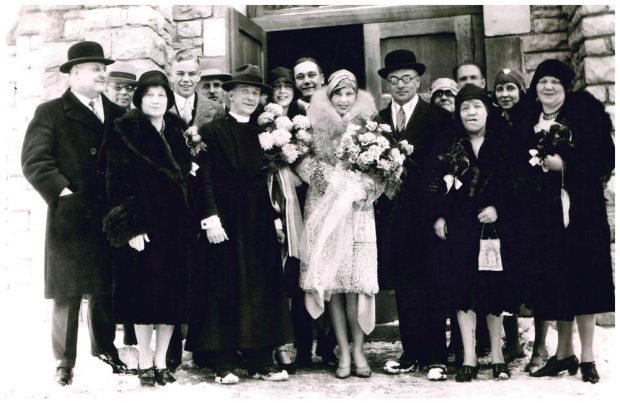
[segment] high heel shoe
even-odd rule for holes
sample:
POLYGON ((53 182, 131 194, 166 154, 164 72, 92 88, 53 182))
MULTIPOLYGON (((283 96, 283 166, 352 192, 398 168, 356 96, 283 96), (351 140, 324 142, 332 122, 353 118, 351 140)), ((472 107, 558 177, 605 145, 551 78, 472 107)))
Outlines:
POLYGON ((493 363, 495 364, 491 364, 492 373, 495 380, 505 380, 510 379, 510 372, 508 369, 507 364, 503 363, 493 363))
POLYGON ((372 374, 372 372, 369 366, 367 365, 363 367, 354 367, 353 371, 353 375, 360 378, 370 378, 372 374))
POLYGON ((575 375, 579 367, 579 362, 575 355, 571 355, 571 356, 558 360, 556 356, 551 357, 543 367, 536 371, 530 373, 530 376, 536 377, 551 376, 557 376, 562 372, 567 371, 571 375, 575 375))
POLYGON ((337 366, 335 373, 336 378, 341 379, 345 379, 351 376, 351 365, 349 364, 348 366, 344 367, 337 366))
POLYGON ((277 350, 274 355, 277 366, 280 371, 285 370, 289 374, 296 374, 296 364, 290 360, 290 357, 287 350, 281 349, 283 350, 277 350), (283 362, 287 358, 289 362, 287 363, 283 362))
POLYGON ((595 362, 583 362, 578 365, 581 371, 582 379, 585 382, 589 382, 593 384, 597 383, 600 379, 595 366, 595 362))
POLYGON ((479 364, 474 367, 467 365, 463 365, 457 369, 457 373, 455 377, 455 382, 471 382, 472 379, 476 379, 479 369, 479 364))

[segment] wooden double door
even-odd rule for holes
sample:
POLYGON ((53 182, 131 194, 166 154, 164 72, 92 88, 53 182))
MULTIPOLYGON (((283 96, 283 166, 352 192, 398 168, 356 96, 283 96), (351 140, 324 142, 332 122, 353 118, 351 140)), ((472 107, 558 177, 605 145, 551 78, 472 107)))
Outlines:
POLYGON ((423 96, 429 91, 432 81, 441 77, 451 77, 453 68, 463 61, 473 61, 484 67, 485 57, 481 6, 336 6, 312 7, 308 6, 289 9, 258 11, 254 8, 248 17, 231 8, 228 17, 228 63, 231 71, 237 66, 247 63, 258 64, 265 72, 276 66, 292 67, 294 61, 303 56, 311 56, 320 61, 326 78, 337 69, 346 68, 355 74, 361 87, 369 91, 378 99, 388 90, 376 71, 382 67, 385 54, 395 49, 404 48, 414 51, 419 62, 424 63, 427 68, 422 78, 420 91, 423 96))

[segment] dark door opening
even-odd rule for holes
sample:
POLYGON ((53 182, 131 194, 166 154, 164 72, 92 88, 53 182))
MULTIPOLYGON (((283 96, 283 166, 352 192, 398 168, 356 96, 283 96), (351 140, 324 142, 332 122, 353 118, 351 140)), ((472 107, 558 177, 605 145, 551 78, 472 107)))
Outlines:
POLYGON ((268 70, 281 66, 293 69, 293 63, 301 57, 309 56, 315 58, 320 64, 324 74, 326 82, 330 74, 339 69, 346 69, 352 72, 357 78, 359 87, 364 88, 366 83, 365 73, 363 25, 345 25, 330 27, 267 32, 267 42, 268 70))

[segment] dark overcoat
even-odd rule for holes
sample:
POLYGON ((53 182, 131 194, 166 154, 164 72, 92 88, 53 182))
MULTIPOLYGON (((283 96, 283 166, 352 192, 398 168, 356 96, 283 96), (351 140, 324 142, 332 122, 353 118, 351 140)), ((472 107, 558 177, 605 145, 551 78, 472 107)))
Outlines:
POLYGON ((427 276, 428 262, 428 241, 431 237, 432 225, 428 220, 426 211, 427 203, 427 189, 424 183, 423 175, 434 148, 435 142, 448 136, 451 119, 450 114, 442 108, 426 103, 420 98, 403 133, 398 133, 392 120, 391 105, 379 112, 379 118, 391 127, 396 140, 406 140, 414 146, 414 152, 405 163, 406 175, 400 191, 394 200, 388 199, 385 195, 381 196, 375 206, 375 216, 377 233, 379 285, 381 289, 389 289, 406 286, 422 280, 427 276))
POLYGON ((191 351, 207 351, 249 349, 272 347, 285 343, 290 337, 290 318, 282 268, 274 224, 277 214, 271 204, 266 182, 267 172, 265 168, 267 161, 258 141, 259 128, 251 123, 238 123, 231 115, 227 115, 203 126, 200 133, 207 145, 207 151, 199 156, 198 185, 195 189, 198 212, 201 219, 217 215, 229 239, 219 244, 209 244, 203 233, 199 250, 202 255, 201 263, 192 268, 190 319, 186 348, 191 351))
MULTIPOLYGON (((544 173, 539 166, 525 166, 525 178, 519 178, 523 193, 529 196, 529 210, 533 225, 528 232, 533 241, 531 287, 535 291, 530 297, 536 313, 541 319, 556 320, 571 320, 573 315, 614 311, 614 289, 610 249, 610 230, 607 218, 603 188, 615 166, 615 149, 611 134, 611 121, 602 104, 587 92, 568 93, 556 121, 569 127, 575 147, 560 154, 565 163, 564 185, 570 197, 569 226, 564 228, 560 195, 562 183, 562 172, 551 172, 544 173)), ((530 157, 528 150, 534 148, 538 138, 533 129, 539 118, 541 111, 540 104, 532 102, 519 127, 519 133, 525 144, 520 151, 521 161, 527 161, 530 157)))
POLYGON ((476 313, 484 315, 491 313, 497 315, 504 311, 512 313, 517 305, 518 296, 515 286, 515 274, 512 222, 505 209, 507 189, 510 185, 508 158, 508 140, 507 133, 493 130, 488 127, 477 157, 474 152, 470 141, 459 124, 454 135, 441 152, 446 152, 450 143, 461 142, 469 160, 469 167, 459 179, 463 185, 458 189, 454 187, 448 190, 442 178, 448 173, 438 159, 432 160, 430 169, 437 185, 432 193, 431 216, 433 222, 440 217, 445 218, 447 225, 447 239, 439 242, 439 247, 443 257, 437 267, 442 297, 441 299, 448 311, 473 309, 476 313), (503 271, 478 271, 478 260, 481 237, 500 240, 503 271), (496 223, 483 225, 477 217, 481 210, 490 206, 495 207, 498 217, 496 223))
POLYGON ((183 136, 187 126, 181 118, 169 112, 164 115, 164 132, 160 134, 145 115, 136 108, 116 121, 114 133, 106 143, 105 157, 107 166, 105 178, 106 202, 109 210, 103 220, 103 228, 114 248, 114 293, 117 322, 132 323, 163 323, 174 324, 183 323, 187 320, 188 272, 188 254, 199 228, 196 220, 191 220, 189 197, 189 182, 192 158, 183 136), (139 234, 147 234, 150 242, 146 243, 143 251, 138 252, 128 245, 129 240, 139 234))
POLYGON ((100 160, 101 146, 104 138, 111 131, 114 119, 121 116, 125 111, 102 96, 105 119, 103 123, 68 89, 61 97, 41 104, 37 109, 27 129, 22 150, 22 167, 25 177, 40 194, 48 205, 45 247, 45 298, 52 298, 93 293, 111 293, 111 270, 107 261, 108 245, 101 228, 103 167, 100 160), (58 197, 65 187, 69 188, 74 194, 58 197))

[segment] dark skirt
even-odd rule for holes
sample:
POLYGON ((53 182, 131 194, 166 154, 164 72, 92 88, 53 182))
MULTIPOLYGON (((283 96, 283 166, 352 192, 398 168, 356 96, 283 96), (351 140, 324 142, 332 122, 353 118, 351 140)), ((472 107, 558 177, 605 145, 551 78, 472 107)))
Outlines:
POLYGON ((188 312, 188 275, 187 254, 188 246, 181 243, 174 244, 170 242, 169 236, 165 234, 149 233, 150 242, 145 244, 145 249, 139 252, 127 246, 118 250, 115 259, 119 264, 115 265, 114 296, 116 323, 155 324, 177 324, 186 323, 188 312), (163 249, 168 253, 162 253, 163 249))

